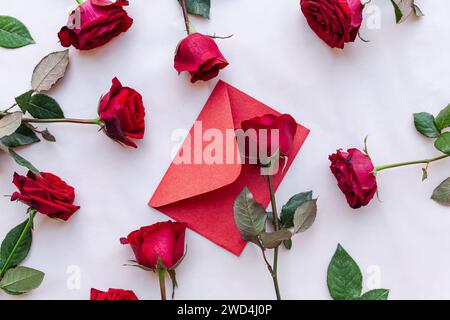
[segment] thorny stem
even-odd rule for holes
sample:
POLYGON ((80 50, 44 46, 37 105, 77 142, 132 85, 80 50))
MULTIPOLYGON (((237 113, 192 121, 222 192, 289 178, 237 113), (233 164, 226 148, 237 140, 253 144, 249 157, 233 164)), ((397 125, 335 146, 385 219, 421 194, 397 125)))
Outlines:
POLYGON ((190 35, 191 33, 191 27, 189 18, 187 9, 186 2, 185 0, 181 0, 181 4, 183 13, 184 20, 187 34, 190 35))
POLYGON ((440 160, 449 157, 450 155, 443 155, 438 157, 429 159, 420 160, 416 161, 404 162, 394 164, 379 166, 375 167, 374 174, 378 173, 380 171, 387 169, 411 165, 422 164, 426 164, 427 166, 432 162, 440 160))

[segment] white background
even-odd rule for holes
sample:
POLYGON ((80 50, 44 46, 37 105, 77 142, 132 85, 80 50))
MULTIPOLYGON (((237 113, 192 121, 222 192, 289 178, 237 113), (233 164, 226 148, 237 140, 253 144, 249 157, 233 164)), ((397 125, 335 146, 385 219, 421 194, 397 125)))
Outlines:
MULTIPOLYGON (((291 251, 282 250, 279 264, 280 284, 284 299, 330 299, 326 284, 326 269, 337 245, 341 243, 362 267, 366 289, 374 285, 391 289, 391 299, 450 298, 450 211, 429 199, 433 189, 449 175, 449 160, 430 165, 430 179, 422 183, 420 166, 382 172, 378 178, 381 202, 374 200, 368 207, 355 211, 348 207, 329 170, 328 155, 338 148, 362 147, 363 138, 369 134, 369 150, 377 165, 438 155, 431 142, 415 132, 412 121, 412 112, 427 111, 435 114, 450 102, 450 25, 448 0, 417 1, 427 17, 395 25, 393 8, 388 0, 372 0, 379 10, 381 29, 369 29, 365 24, 360 33, 369 43, 358 40, 343 51, 330 49, 309 29, 296 0, 212 0, 211 21, 193 19, 198 31, 223 35, 235 34, 231 39, 218 42, 230 65, 219 77, 279 111, 290 114, 313 131, 277 193, 279 207, 295 193, 312 189, 319 198, 319 215, 315 225, 306 233, 296 237, 291 251)), ((172 66, 175 47, 184 34, 184 26, 180 8, 175 0, 133 0, 127 10, 135 22, 130 30, 102 48, 88 52, 79 52, 71 48, 71 63, 66 78, 50 93, 59 101, 68 117, 95 118, 98 98, 108 90, 114 76, 143 94, 148 115, 146 136, 137 150, 122 148, 92 127, 72 125, 48 125, 58 143, 43 142, 21 150, 21 154, 43 171, 54 172, 75 187, 80 211, 65 224, 40 216, 36 218, 33 247, 24 265, 45 271, 46 277, 40 289, 17 299, 88 299, 91 286, 105 291, 109 287, 131 289, 142 299, 159 299, 157 277, 138 269, 122 266, 133 256, 130 248, 119 245, 119 238, 142 226, 165 220, 165 216, 146 206, 170 162, 170 154, 175 145, 170 138, 174 129, 190 128, 218 80, 192 85, 186 75, 178 76, 172 66), (79 267, 82 287, 73 290, 67 284, 71 266, 79 267)), ((187 232, 188 255, 177 271, 179 284, 176 299, 273 299, 274 295, 271 279, 256 247, 249 245, 239 259, 193 232, 187 232)), ((56 34, 66 21, 68 10, 74 1, 50 0, 38 1, 2 1, 0 14, 16 16, 28 26, 37 44, 16 50, 0 49, 0 107, 10 106, 14 97, 28 90, 32 71, 36 63, 47 53, 61 49, 56 34)), ((26 206, 0 198, 0 235, 25 219, 26 206)), ((0 157, 0 195, 9 195, 16 190, 11 183, 13 172, 26 173, 3 153, 0 157)))

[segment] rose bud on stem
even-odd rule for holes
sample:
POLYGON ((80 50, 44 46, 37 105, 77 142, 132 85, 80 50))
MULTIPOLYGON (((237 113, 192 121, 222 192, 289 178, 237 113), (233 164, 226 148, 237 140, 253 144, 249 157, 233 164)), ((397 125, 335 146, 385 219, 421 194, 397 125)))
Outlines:
POLYGON ((141 95, 133 89, 128 87, 123 87, 118 78, 112 80, 112 86, 109 92, 102 97, 98 109, 99 118, 93 119, 74 119, 70 118, 52 119, 40 119, 22 118, 23 123, 73 123, 89 125, 98 125, 105 132, 107 136, 121 144, 132 147, 138 148, 131 138, 136 139, 143 139, 145 131, 145 109, 141 95))
POLYGON ((217 45, 211 36, 200 34, 195 31, 189 19, 185 0, 181 0, 181 5, 183 13, 186 31, 188 36, 179 43, 174 60, 174 68, 180 73, 185 71, 191 73, 191 82, 194 83, 199 80, 207 81, 217 76, 221 70, 228 66, 228 63, 220 51, 217 45))
POLYGON ((185 235, 187 224, 169 221, 154 224, 154 225, 143 227, 129 234, 127 238, 121 238, 120 241, 123 245, 130 245, 135 255, 137 264, 131 265, 147 271, 151 271, 157 273, 159 280, 161 297, 162 301, 167 299, 165 279, 167 273, 172 281, 173 286, 172 299, 173 299, 177 283, 175 270, 180 264, 184 258, 185 254, 185 235))
POLYGON ((241 127, 249 141, 249 145, 245 147, 245 157, 250 160, 256 160, 260 167, 262 175, 266 176, 272 212, 268 214, 263 206, 254 200, 253 195, 248 188, 244 189, 237 198, 234 205, 234 215, 236 224, 241 233, 244 240, 253 242, 260 248, 268 270, 272 278, 277 299, 281 300, 280 286, 278 280, 278 266, 279 248, 282 243, 289 249, 292 245, 291 238, 293 234, 306 231, 314 222, 317 210, 316 199, 312 199, 312 191, 298 194, 291 198, 283 208, 280 216, 277 207, 275 195, 274 175, 279 173, 281 158, 286 163, 286 159, 291 151, 298 125, 290 115, 278 115, 268 114, 261 117, 256 117, 242 122, 241 127), (269 263, 266 253, 267 249, 274 249, 273 264, 269 263), (273 232, 266 232, 266 219, 273 223, 273 232), (294 233, 288 229, 294 228, 294 233))
POLYGON ((331 163, 330 169, 338 182, 338 186, 345 196, 350 207, 356 209, 369 204, 378 190, 376 177, 378 172, 388 169, 412 165, 425 164, 427 168, 430 163, 444 159, 449 157, 450 155, 443 155, 438 157, 416 161, 404 162, 387 165, 375 166, 367 153, 354 148, 345 151, 339 150, 336 153, 329 156, 331 163))

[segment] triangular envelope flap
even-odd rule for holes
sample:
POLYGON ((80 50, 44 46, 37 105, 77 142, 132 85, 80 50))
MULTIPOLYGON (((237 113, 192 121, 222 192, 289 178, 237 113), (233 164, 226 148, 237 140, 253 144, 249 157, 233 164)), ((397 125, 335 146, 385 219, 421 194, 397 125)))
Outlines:
POLYGON ((233 117, 227 87, 222 81, 215 88, 182 146, 176 160, 172 162, 150 202, 150 206, 159 207, 209 192, 233 183, 238 177, 241 171, 241 164, 236 160, 239 153, 234 133, 233 117), (224 154, 218 155, 212 148, 214 142, 218 142, 216 151, 221 148, 224 154), (209 137, 210 141, 204 141, 204 135, 209 137))

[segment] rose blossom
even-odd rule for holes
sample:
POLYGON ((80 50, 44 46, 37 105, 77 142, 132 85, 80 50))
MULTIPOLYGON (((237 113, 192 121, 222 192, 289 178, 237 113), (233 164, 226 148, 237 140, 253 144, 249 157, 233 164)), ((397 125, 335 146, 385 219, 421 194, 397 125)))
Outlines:
POLYGON ((375 175, 373 173, 375 168, 369 156, 357 149, 349 149, 345 152, 338 150, 336 153, 329 156, 331 163, 330 169, 338 181, 338 186, 345 195, 348 203, 354 209, 367 205, 373 198, 377 191, 377 184, 375 175))
POLYGON ((112 86, 110 90, 101 100, 99 105, 98 112, 100 119, 104 124, 104 131, 112 139, 131 147, 137 148, 137 145, 129 138, 140 139, 144 138, 145 126, 145 109, 143 103, 142 96, 136 91, 128 87, 123 87, 118 79, 114 77, 112 86))
POLYGON ((168 221, 141 228, 129 234, 127 238, 121 238, 120 241, 123 244, 129 244, 133 250, 138 264, 151 269, 157 269, 157 263, 159 258, 166 268, 171 268, 179 262, 184 257, 186 224, 182 223, 168 221))
POLYGON ((15 201, 18 200, 39 212, 52 218, 60 219, 61 220, 66 221, 81 207, 73 205, 75 198, 74 188, 69 185, 58 177, 50 173, 41 172, 42 178, 29 171, 26 177, 14 173, 13 183, 20 191, 12 194, 11 201, 15 201))
POLYGON ((90 300, 139 300, 133 291, 129 290, 117 289, 110 289, 106 292, 103 292, 98 290, 92 287, 90 295, 90 300))
POLYGON ((191 82, 193 83, 199 80, 207 81, 217 76, 221 69, 225 68, 228 64, 227 60, 223 56, 214 40, 209 36, 198 33, 194 33, 189 35, 179 43, 174 60, 174 67, 179 73, 185 71, 189 72, 191 75, 191 82))
POLYGON ((362 15, 363 7, 360 0, 301 0, 301 9, 306 18, 309 25, 321 39, 331 47, 344 48, 345 43, 349 42, 353 42, 358 34, 362 21, 362 15))
POLYGON ((58 34, 61 44, 65 47, 69 47, 72 45, 76 48, 82 50, 88 50, 102 46, 121 33, 127 31, 131 26, 133 21, 122 7, 128 5, 128 1, 122 0, 117 1, 103 0, 86 0, 80 5, 70 14, 67 26, 63 27, 58 34))
POLYGON ((297 124, 295 120, 292 116, 285 114, 278 116, 271 114, 267 114, 260 117, 256 117, 242 122, 241 126, 244 131, 254 129, 257 135, 250 135, 251 139, 256 137, 256 141, 250 141, 257 144, 258 150, 258 156, 260 159, 262 155, 273 156, 273 155, 269 153, 279 150, 281 156, 286 156, 290 153, 296 132, 297 128, 297 124), (273 130, 278 130, 279 141, 275 141, 272 141, 273 130), (266 134, 260 130, 266 130, 266 134), (273 142, 277 145, 272 145, 273 142))

